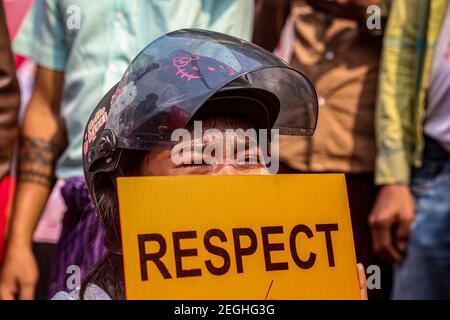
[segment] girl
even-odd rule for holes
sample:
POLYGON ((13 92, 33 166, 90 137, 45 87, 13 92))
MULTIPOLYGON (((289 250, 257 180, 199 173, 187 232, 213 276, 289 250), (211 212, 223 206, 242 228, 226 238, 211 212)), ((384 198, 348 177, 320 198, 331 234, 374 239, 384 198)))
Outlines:
POLYGON ((84 136, 83 157, 86 182, 96 208, 97 216, 105 231, 104 243, 108 250, 107 254, 88 274, 83 280, 80 292, 73 293, 72 298, 93 299, 125 299, 121 239, 115 181, 118 176, 212 175, 265 174, 271 172, 268 162, 277 162, 276 157, 269 158, 263 150, 270 143, 270 155, 277 154, 277 134, 302 135, 313 135, 317 120, 317 99, 313 86, 304 75, 290 68, 282 61, 263 49, 242 40, 214 32, 190 29, 172 32, 158 39, 145 48, 131 64, 121 81, 105 95, 94 111, 87 125, 84 136), (205 153, 204 150, 218 150, 222 147, 228 152, 205 153), (174 156, 181 151, 181 161, 174 156), (256 129, 264 135, 255 135, 256 129), (180 129, 185 129, 181 136, 180 129))

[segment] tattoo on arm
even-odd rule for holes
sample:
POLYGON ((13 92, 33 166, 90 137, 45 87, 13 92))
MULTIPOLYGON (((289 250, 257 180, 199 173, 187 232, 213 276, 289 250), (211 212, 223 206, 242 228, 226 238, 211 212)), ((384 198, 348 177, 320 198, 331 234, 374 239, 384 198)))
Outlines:
POLYGON ((61 148, 47 141, 41 139, 29 137, 22 137, 21 139, 19 155, 19 162, 18 179, 20 182, 35 183, 51 188, 55 181, 55 176, 54 171, 56 162, 61 154, 61 148))

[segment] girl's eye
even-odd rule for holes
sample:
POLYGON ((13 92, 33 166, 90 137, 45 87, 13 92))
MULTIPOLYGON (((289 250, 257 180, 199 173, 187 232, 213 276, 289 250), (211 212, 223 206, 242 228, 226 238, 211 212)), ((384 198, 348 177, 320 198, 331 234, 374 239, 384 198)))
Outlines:
POLYGON ((187 164, 185 164, 185 166, 190 167, 203 167, 208 166, 208 164, 202 161, 202 163, 194 163, 194 162, 187 164))

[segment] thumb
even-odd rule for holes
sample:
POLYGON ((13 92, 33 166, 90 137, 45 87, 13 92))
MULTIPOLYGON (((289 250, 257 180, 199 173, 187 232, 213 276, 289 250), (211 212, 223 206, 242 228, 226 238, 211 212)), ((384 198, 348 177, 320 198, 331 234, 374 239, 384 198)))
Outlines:
POLYGON ((360 292, 361 296, 361 300, 368 300, 367 287, 366 277, 364 268, 362 264, 360 262, 357 266, 358 277, 360 292))

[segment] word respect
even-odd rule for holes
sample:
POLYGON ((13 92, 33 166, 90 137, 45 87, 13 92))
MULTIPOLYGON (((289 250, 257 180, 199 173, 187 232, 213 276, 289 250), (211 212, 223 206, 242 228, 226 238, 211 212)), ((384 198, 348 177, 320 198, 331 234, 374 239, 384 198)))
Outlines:
MULTIPOLYGON (((200 239, 206 251, 210 254, 221 258, 221 264, 214 264, 210 258, 203 261, 204 265, 209 273, 216 276, 224 275, 229 272, 233 261, 238 273, 244 273, 244 257, 249 257, 257 253, 258 246, 262 246, 262 254, 264 259, 266 271, 289 270, 289 261, 273 261, 272 253, 277 252, 288 251, 293 262, 294 267, 302 269, 311 269, 316 262, 317 253, 310 250, 306 250, 299 245, 300 240, 307 241, 321 234, 326 247, 326 254, 329 267, 335 267, 335 260, 333 246, 333 232, 338 232, 338 224, 316 224, 313 229, 304 224, 297 224, 290 231, 287 243, 271 241, 270 236, 285 234, 283 226, 264 226, 256 232, 251 228, 234 228, 227 234, 219 228, 207 230, 200 239), (228 250, 223 245, 229 242, 234 247, 228 250), (261 244, 258 241, 257 232, 260 233, 261 244)), ((203 275, 200 265, 195 268, 188 268, 183 264, 183 260, 199 258, 199 249, 185 244, 190 240, 199 239, 196 230, 189 231, 177 231, 171 233, 170 239, 159 233, 138 234, 137 239, 139 252, 141 281, 149 281, 149 265, 153 264, 165 280, 174 277, 169 271, 168 266, 175 270, 177 278, 196 277, 203 275), (168 244, 172 246, 174 259, 167 259, 168 244), (170 266, 162 260, 173 261, 170 266), (147 250, 150 245, 153 250, 147 250)))

